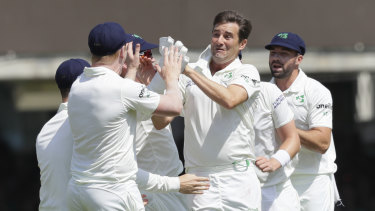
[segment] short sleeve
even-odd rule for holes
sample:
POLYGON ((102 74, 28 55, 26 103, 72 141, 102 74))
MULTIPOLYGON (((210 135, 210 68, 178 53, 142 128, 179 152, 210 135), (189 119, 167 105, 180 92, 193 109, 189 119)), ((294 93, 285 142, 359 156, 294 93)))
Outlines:
POLYGON ((243 64, 241 67, 233 72, 233 78, 229 81, 227 82, 227 86, 228 86, 232 84, 236 84, 241 86, 245 88, 248 94, 248 98, 252 97, 258 93, 260 89, 260 78, 258 70, 253 65, 247 64, 243 64))
POLYGON ((283 126, 293 120, 294 116, 294 112, 290 109, 286 99, 281 91, 281 90, 274 85, 269 83, 268 94, 270 97, 270 102, 272 113, 272 117, 275 127, 275 128, 279 128, 283 126))
POLYGON ((332 128, 332 107, 333 103, 330 91, 321 84, 314 80, 310 80, 308 86, 307 90, 308 94, 307 97, 309 109, 308 114, 308 124, 310 129, 316 127, 325 127, 332 128))
POLYGON ((160 96, 159 94, 149 90, 145 85, 135 82, 129 79, 123 79, 125 80, 121 90, 122 104, 123 102, 124 106, 132 110, 135 110, 149 116, 154 112, 159 104, 160 100, 160 96))

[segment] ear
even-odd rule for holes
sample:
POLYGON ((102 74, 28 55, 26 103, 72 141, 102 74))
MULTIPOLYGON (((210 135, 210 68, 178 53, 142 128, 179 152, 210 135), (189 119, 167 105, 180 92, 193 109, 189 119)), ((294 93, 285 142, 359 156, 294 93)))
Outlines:
POLYGON ((303 55, 298 54, 297 56, 296 63, 296 64, 300 65, 303 59, 303 55))
POLYGON ((245 39, 240 42, 239 50, 243 50, 245 48, 247 44, 247 39, 245 39))
POLYGON ((127 65, 124 63, 122 66, 122 70, 120 76, 124 78, 126 76, 127 70, 127 65))
POLYGON ((121 60, 123 57, 125 60, 126 56, 126 52, 127 54, 126 50, 128 43, 125 44, 127 45, 122 46, 120 50, 120 56, 121 60))

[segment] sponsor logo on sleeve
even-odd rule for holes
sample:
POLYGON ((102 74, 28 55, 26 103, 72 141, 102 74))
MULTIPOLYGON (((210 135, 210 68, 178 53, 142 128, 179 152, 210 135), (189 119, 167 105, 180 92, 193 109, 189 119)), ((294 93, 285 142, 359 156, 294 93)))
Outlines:
POLYGON ((246 83, 250 83, 249 82, 250 77, 245 75, 240 75, 240 77, 244 79, 246 83))
POLYGON ((283 94, 281 94, 273 103, 273 108, 276 109, 282 102, 285 98, 283 94))
POLYGON ((319 104, 315 107, 318 109, 332 109, 332 105, 329 103, 327 104, 319 104))
POLYGON ((196 84, 191 80, 190 79, 187 83, 185 88, 187 88, 191 86, 194 86, 196 84))
POLYGON ((245 75, 240 75, 240 77, 244 79, 246 83, 248 83, 252 82, 253 84, 253 86, 255 86, 259 83, 261 83, 259 81, 255 79, 251 79, 249 76, 245 75))
POLYGON ((141 90, 139 94, 139 98, 147 97, 148 99, 150 96, 150 92, 144 85, 143 88, 141 90))

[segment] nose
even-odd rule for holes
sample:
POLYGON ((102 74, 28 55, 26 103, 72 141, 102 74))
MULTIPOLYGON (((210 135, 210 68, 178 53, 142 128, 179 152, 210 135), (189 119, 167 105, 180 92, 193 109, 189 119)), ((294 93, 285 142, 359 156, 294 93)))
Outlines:
POLYGON ((221 35, 220 35, 217 40, 218 45, 219 44, 223 44, 224 42, 224 37, 221 35))
POLYGON ((278 53, 270 53, 269 56, 271 60, 274 60, 279 61, 280 59, 280 54, 278 53))

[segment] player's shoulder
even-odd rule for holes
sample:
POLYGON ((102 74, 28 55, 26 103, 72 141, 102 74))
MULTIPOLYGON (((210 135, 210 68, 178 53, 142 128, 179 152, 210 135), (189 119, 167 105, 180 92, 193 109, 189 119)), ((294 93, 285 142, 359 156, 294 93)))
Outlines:
POLYGON ((330 94, 330 90, 326 87, 320 82, 315 79, 311 78, 312 77, 307 77, 307 79, 305 85, 305 90, 311 94, 324 94, 322 93, 330 94))
POLYGON ((236 73, 236 74, 243 75, 247 76, 253 79, 260 81, 260 77, 259 73, 257 69, 254 65, 248 64, 242 64, 237 68, 235 69, 236 73))
POLYGON ((235 69, 235 71, 239 72, 240 73, 255 74, 253 73, 259 74, 257 69, 254 65, 250 64, 241 64, 240 66, 235 69))
POLYGON ((260 84, 261 92, 266 93, 269 95, 277 95, 282 94, 281 90, 274 84, 273 83, 261 81, 260 84))

